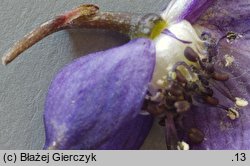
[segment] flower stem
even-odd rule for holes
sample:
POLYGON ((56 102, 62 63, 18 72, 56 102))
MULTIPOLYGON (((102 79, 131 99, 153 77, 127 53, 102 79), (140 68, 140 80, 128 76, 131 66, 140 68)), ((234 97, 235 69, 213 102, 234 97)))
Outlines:
POLYGON ((19 55, 26 50, 47 36, 55 32, 66 29, 84 28, 97 29, 102 29, 113 30, 130 36, 131 38, 141 36, 145 37, 150 35, 146 34, 142 31, 145 30, 145 26, 151 31, 156 23, 158 23, 161 19, 160 17, 156 19, 154 18, 153 22, 141 22, 142 18, 144 18, 142 15, 129 13, 120 13, 104 12, 100 12, 98 6, 91 4, 85 4, 87 5, 82 5, 70 11, 58 16, 55 18, 42 24, 30 32, 17 42, 6 52, 2 59, 2 63, 5 65, 9 64, 12 61, 19 55), (140 24, 146 24, 143 26, 140 24))

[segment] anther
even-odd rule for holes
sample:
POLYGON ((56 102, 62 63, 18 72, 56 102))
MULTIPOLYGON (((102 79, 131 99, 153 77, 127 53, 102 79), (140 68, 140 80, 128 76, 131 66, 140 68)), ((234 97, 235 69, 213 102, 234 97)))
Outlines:
POLYGON ((225 62, 225 67, 228 67, 232 65, 235 60, 233 56, 227 54, 224 56, 225 62))
POLYGON ((248 105, 248 101, 247 101, 244 99, 237 97, 235 98, 236 102, 235 101, 236 106, 241 107, 246 107, 248 105))
POLYGON ((165 126, 165 117, 161 119, 160 119, 158 123, 160 126, 165 126))
POLYGON ((178 150, 189 150, 190 148, 188 144, 186 142, 182 141, 180 142, 178 142, 177 147, 178 150))
POLYGON ((175 102, 177 99, 177 97, 171 95, 167 95, 169 96, 166 96, 166 104, 169 106, 173 106, 175 102))
POLYGON ((199 60, 199 56, 191 47, 187 47, 184 51, 184 55, 189 61, 193 62, 197 62, 198 58, 199 60))
POLYGON ((159 115, 163 114, 166 109, 166 107, 162 105, 160 106, 158 106, 154 103, 149 103, 148 106, 147 111, 151 114, 155 116, 159 116, 159 115))
POLYGON ((179 70, 174 71, 176 72, 176 77, 177 81, 181 82, 182 83, 187 83, 187 81, 185 77, 183 75, 179 70))
POLYGON ((205 88, 203 92, 204 94, 209 96, 213 96, 214 93, 212 89, 208 87, 205 87, 205 88))
POLYGON ((181 96, 183 94, 182 89, 181 87, 174 82, 172 82, 174 81, 170 82, 166 88, 172 95, 177 96, 181 96))
POLYGON ((226 111, 228 111, 227 114, 228 117, 232 120, 238 119, 239 117, 239 113, 236 109, 232 108, 230 108, 226 111))
POLYGON ((226 36, 227 40, 230 42, 236 39, 238 36, 235 32, 228 32, 226 36))
POLYGON ((198 75, 199 80, 200 80, 203 85, 208 86, 209 84, 208 79, 201 75, 198 75))
POLYGON ((206 103, 211 105, 216 106, 219 104, 219 100, 216 98, 209 96, 204 96, 203 99, 206 103))
POLYGON ((212 78, 218 81, 227 81, 229 79, 229 75, 227 73, 223 73, 215 72, 212 74, 212 78))
POLYGON ((176 102, 175 102, 174 106, 175 106, 177 113, 182 113, 188 111, 190 109, 190 105, 189 102, 185 101, 178 101, 176 102))
POLYGON ((200 60, 200 64, 203 69, 208 73, 213 73, 215 69, 213 64, 209 63, 202 63, 200 60))
POLYGON ((196 144, 200 144, 204 139, 205 136, 203 132, 196 128, 191 128, 188 132, 188 137, 192 143, 196 144))

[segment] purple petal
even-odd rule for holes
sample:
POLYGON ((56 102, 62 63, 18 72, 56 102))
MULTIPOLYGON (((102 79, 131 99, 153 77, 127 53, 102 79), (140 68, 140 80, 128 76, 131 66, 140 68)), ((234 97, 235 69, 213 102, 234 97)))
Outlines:
MULTIPOLYGON (((196 27, 202 32, 210 35, 215 39, 217 44, 215 48, 218 53, 218 66, 231 75, 230 79, 226 84, 234 96, 245 98, 248 101, 250 101, 250 76, 249 72, 250 56, 250 43, 249 39, 250 25, 250 2, 243 0, 217 0, 196 23, 196 27), (233 65, 225 67, 225 57, 227 56, 234 57, 233 65), (231 41, 227 38, 228 32, 234 32, 236 39, 231 41)), ((223 111, 217 109, 207 108, 196 108, 192 110, 186 119, 185 127, 187 132, 192 127, 197 127, 205 133, 206 138, 202 144, 198 145, 192 145, 192 149, 250 149, 250 106, 247 106, 239 111, 240 115, 240 118, 234 121, 228 119, 223 111)), ((219 95, 217 95, 221 102, 229 104, 228 100, 219 95)))
MULTIPOLYGON (((209 108, 205 107, 193 109, 190 113, 186 119, 185 128, 186 126, 186 132, 192 127, 198 128, 204 132, 206 136, 205 141, 200 145, 193 145, 192 148, 195 149, 250 149, 250 106, 248 106, 239 110, 240 118, 234 121, 228 119, 225 112, 217 108, 209 108)), ((225 85, 229 88, 231 93, 235 96, 240 97, 246 99, 249 103, 250 99, 250 76, 249 67, 250 61, 249 52, 250 50, 241 50, 236 46, 241 44, 241 40, 238 40, 237 42, 230 44, 225 41, 220 43, 218 47, 218 54, 219 62, 223 63, 225 61, 224 56, 227 55, 231 55, 235 59, 232 65, 228 67, 224 67, 224 72, 230 73, 231 76, 229 81, 227 81, 225 85)), ((228 106, 233 105, 224 97, 217 94, 216 97, 219 98, 220 102, 228 106)), ((242 40, 242 44, 244 43, 250 46, 249 42, 242 40)))
POLYGON ((125 45, 105 51, 91 54, 87 56, 78 59, 61 70, 57 75, 51 85, 47 96, 44 115, 44 119, 46 130, 46 139, 45 148, 66 149, 103 149, 103 147, 114 149, 118 148, 120 149, 137 148, 141 144, 148 132, 151 126, 151 122, 148 118, 140 119, 140 122, 135 121, 138 117, 147 88, 149 82, 150 82, 155 63, 155 48, 153 43, 147 39, 138 39, 132 41, 125 45), (130 135, 130 132, 139 132, 138 129, 142 129, 143 133, 130 135), (123 142, 128 140, 133 135, 139 139, 129 140, 129 143, 123 142), (117 135, 125 136, 124 140, 115 140, 121 137, 117 135), (120 143, 120 146, 116 145, 116 141, 120 143), (137 127, 132 125, 139 125, 137 127))
POLYGON ((205 135, 204 141, 200 144, 194 144, 190 143, 191 149, 220 150, 250 150, 250 121, 249 106, 245 109, 240 111, 240 118, 234 121, 230 120, 225 116, 225 112, 217 109, 210 109, 205 107, 201 109, 197 108, 193 109, 188 115, 185 119, 185 123, 186 133, 189 129, 194 127, 200 129, 205 135))
POLYGON ((199 19, 197 22, 198 24, 214 29, 218 29, 218 30, 226 32, 227 31, 246 32, 249 30, 250 20, 250 2, 245 0, 216 0, 209 8, 199 19))
POLYGON ((207 11, 196 23, 196 27, 203 33, 209 34, 216 39, 217 44, 218 56, 222 62, 224 59, 225 55, 229 55, 234 57, 235 61, 234 62, 234 66, 227 68, 235 77, 237 77, 242 74, 248 72, 248 65, 250 61, 249 59, 250 47, 250 6, 250 2, 246 2, 245 0, 218 0, 207 11), (236 39, 230 42, 227 38, 228 32, 232 32, 236 35, 236 39))
POLYGON ((162 14, 163 18, 167 20, 169 22, 178 22, 185 19, 191 22, 193 22, 197 20, 205 10, 206 12, 207 8, 216 0, 172 0, 165 11, 162 14))

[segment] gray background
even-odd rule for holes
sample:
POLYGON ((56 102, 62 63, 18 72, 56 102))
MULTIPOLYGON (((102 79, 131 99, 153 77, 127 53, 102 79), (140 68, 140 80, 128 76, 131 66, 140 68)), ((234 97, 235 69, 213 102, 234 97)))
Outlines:
MULTIPOLYGON (((42 115, 46 93, 51 80, 55 73, 66 64, 79 56, 100 50, 104 50, 113 46, 120 45, 128 40, 123 36, 113 32, 90 30, 71 30, 69 31, 62 31, 52 35, 43 40, 24 53, 12 63, 6 67, 0 64, 0 149, 41 149, 44 142, 44 131, 42 115)), ((15 41, 19 39, 31 30, 42 23, 67 10, 69 10, 83 3, 92 3, 99 4, 102 10, 107 11, 125 11, 140 13, 158 12, 166 7, 169 0, 78 0, 74 1, 66 0, 0 0, 0 54, 2 55, 15 41)), ((154 126, 142 149, 164 149, 164 135, 159 127, 154 126)))

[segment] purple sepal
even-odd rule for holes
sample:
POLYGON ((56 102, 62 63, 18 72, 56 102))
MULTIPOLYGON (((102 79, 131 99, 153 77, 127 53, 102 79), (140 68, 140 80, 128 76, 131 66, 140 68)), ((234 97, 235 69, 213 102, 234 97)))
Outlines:
POLYGON ((46 141, 44 149, 104 149, 104 147, 112 149, 134 149, 139 147, 151 127, 151 123, 149 119, 141 119, 137 120, 147 89, 148 84, 151 79, 155 64, 155 47, 151 40, 145 39, 136 39, 122 46, 105 51, 91 54, 78 59, 65 67, 57 74, 50 87, 47 95, 45 107, 44 118, 46 133, 46 141), (135 142, 129 138, 134 135, 127 135, 136 132, 141 129, 140 134, 135 133, 134 136, 142 137, 134 140, 135 142), (116 140, 121 136, 125 138, 122 140, 116 140), (120 147, 115 143, 120 142, 120 147), (123 142, 129 140, 128 144, 123 142))
POLYGON ((122 149, 127 150, 135 150, 140 148, 148 134, 153 122, 153 117, 149 115, 149 116, 142 115, 138 115, 138 116, 126 124, 117 132, 104 144, 99 148, 101 149, 118 150, 122 149))

